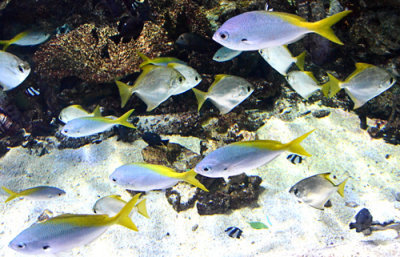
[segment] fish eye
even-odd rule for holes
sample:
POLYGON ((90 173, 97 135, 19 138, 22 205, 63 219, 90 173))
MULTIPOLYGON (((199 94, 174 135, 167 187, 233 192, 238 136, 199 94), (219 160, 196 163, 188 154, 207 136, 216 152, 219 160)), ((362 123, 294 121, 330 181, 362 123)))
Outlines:
POLYGON ((183 78, 181 77, 179 77, 179 82, 182 83, 183 82, 183 78))
POLYGON ((395 81, 393 77, 391 77, 389 82, 391 83, 389 84, 393 84, 395 81))
POLYGON ((225 40, 229 38, 229 36, 228 32, 220 32, 220 35, 221 39, 225 40))
POLYGON ((294 189, 294 193, 297 197, 299 192, 297 188, 294 189))
POLYGON ((251 87, 247 87, 247 91, 250 92, 251 91, 251 87))
POLYGON ((195 75, 195 80, 198 81, 198 77, 196 76, 195 75))
POLYGON ((45 245, 42 247, 43 250, 47 250, 51 247, 49 245, 45 245))
POLYGON ((22 65, 18 65, 18 68, 20 72, 24 72, 24 69, 22 65))
POLYGON ((210 168, 208 167, 204 167, 203 170, 204 171, 206 172, 210 170, 210 168))
POLYGON ((228 168, 226 167, 224 168, 225 172, 228 168))
POLYGON ((116 182, 117 180, 114 178, 112 178, 112 181, 116 182))
POLYGON ((17 244, 17 247, 20 249, 22 249, 26 247, 26 244, 24 243, 21 243, 17 244))
POLYGON ((242 38, 241 41, 244 42, 249 41, 245 38, 242 38))
POLYGON ((64 131, 63 129, 64 133, 68 133, 68 129, 64 129, 64 131))

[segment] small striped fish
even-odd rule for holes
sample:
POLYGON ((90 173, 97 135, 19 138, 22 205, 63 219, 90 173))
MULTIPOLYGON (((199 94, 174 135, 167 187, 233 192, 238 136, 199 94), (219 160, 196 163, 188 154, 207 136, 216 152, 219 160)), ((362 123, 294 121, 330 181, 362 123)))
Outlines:
POLYGON ((295 154, 290 154, 287 156, 287 160, 288 160, 293 164, 300 164, 302 161, 303 159, 304 158, 299 155, 295 154))
POLYGON ((233 238, 237 238, 239 239, 242 234, 243 231, 240 229, 236 227, 229 227, 224 231, 227 232, 228 236, 232 237, 233 238))
POLYGON ((32 96, 36 96, 40 95, 40 91, 39 87, 38 89, 36 89, 33 87, 28 87, 25 91, 26 94, 32 96))

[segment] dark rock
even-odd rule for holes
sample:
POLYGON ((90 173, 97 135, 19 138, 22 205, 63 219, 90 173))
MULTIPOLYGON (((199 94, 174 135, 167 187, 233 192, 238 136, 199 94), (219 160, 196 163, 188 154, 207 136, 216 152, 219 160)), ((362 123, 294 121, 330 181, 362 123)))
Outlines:
POLYGON ((248 176, 244 174, 238 176, 232 177, 228 184, 225 183, 223 179, 216 179, 201 177, 200 180, 210 191, 209 193, 201 191, 198 191, 197 196, 198 201, 196 205, 199 214, 202 215, 223 214, 228 212, 233 209, 237 209, 253 205, 257 202, 259 194, 262 192, 260 185, 262 181, 260 177, 256 176, 248 176))
POLYGON ((349 227, 352 229, 356 228, 356 232, 361 232, 370 228, 372 224, 373 218, 371 214, 368 209, 364 208, 358 212, 355 217, 356 221, 355 223, 350 223, 349 227))

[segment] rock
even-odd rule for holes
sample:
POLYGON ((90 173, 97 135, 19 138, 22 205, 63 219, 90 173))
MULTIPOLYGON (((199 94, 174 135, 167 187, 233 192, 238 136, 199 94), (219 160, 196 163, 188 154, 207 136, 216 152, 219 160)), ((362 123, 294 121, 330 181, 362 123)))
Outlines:
POLYGON ((320 118, 322 118, 327 116, 331 113, 330 112, 329 110, 318 110, 313 112, 312 113, 313 117, 320 118))

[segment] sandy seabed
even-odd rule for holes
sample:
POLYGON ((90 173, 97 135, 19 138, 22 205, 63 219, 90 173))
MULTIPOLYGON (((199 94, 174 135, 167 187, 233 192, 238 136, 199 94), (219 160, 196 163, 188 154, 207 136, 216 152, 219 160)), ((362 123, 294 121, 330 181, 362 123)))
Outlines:
MULTIPOLYGON (((261 186, 265 188, 255 207, 242 208, 227 215, 200 216, 195 208, 178 213, 169 205, 163 192, 150 192, 145 196, 150 219, 144 218, 136 213, 131 217, 140 230, 135 232, 120 226, 112 226, 100 237, 91 243, 56 255, 61 256, 183 256, 340 256, 400 256, 400 244, 396 232, 392 230, 377 232, 368 237, 349 229, 349 224, 360 209, 368 208, 376 221, 400 220, 400 203, 395 198, 395 193, 400 191, 400 147, 388 144, 381 139, 371 139, 367 132, 359 128, 359 118, 354 114, 337 109, 323 108, 331 111, 329 116, 319 119, 309 115, 297 118, 290 122, 283 121, 277 118, 270 118, 257 132, 259 139, 271 139, 287 142, 311 130, 316 129, 302 144, 313 156, 305 159, 301 164, 294 165, 286 159, 287 154, 283 154, 268 164, 253 171, 250 175, 260 175, 263 180, 261 186), (337 193, 331 199, 333 206, 321 211, 300 203, 288 191, 291 186, 305 177, 324 172, 330 172, 337 177, 337 184, 349 176, 343 199, 337 193), (248 225, 248 221, 260 221, 267 223, 267 216, 273 225, 269 229, 255 230, 248 225), (237 226, 243 230, 243 236, 239 239, 231 238, 223 231, 230 226, 237 226), (346 202, 358 203, 357 207, 346 207, 346 202)), ((47 208, 57 215, 64 213, 84 213, 91 214, 93 205, 99 197, 111 194, 120 194, 128 201, 129 196, 124 189, 110 182, 108 176, 116 167, 129 162, 142 161, 141 151, 147 144, 141 140, 129 144, 118 141, 114 137, 97 144, 89 145, 76 149, 58 150, 53 148, 50 153, 39 157, 30 153, 29 149, 18 147, 11 149, 0 161, 0 184, 14 190, 18 190, 40 185, 51 185, 64 189, 67 193, 64 197, 49 201, 14 200, 0 205, 0 255, 5 257, 26 256, 12 250, 7 245, 16 235, 36 221, 38 216, 47 208)), ((197 153, 200 141, 176 136, 171 137, 172 143, 177 140, 197 153)), ((194 192, 192 187, 181 182, 177 186, 189 193, 194 192)), ((320 109, 319 105, 305 106, 299 107, 303 111, 320 109)), ((0 192, 0 199, 6 200, 6 192, 0 192)))

